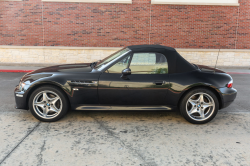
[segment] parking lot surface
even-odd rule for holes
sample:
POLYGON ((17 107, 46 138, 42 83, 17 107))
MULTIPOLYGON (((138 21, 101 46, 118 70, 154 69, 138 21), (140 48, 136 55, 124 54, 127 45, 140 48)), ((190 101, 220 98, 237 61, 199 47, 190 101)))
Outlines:
POLYGON ((191 166, 195 165, 250 166, 250 75, 244 74, 232 74, 234 81, 234 86, 238 91, 238 95, 234 103, 227 108, 220 110, 214 120, 209 123, 202 125, 197 125, 191 124, 184 120, 178 112, 153 111, 71 111, 61 121, 50 123, 40 122, 33 117, 29 111, 25 110, 16 110, 13 92, 21 77, 25 73, 0 73, 0 165, 62 165, 103 166, 160 166, 175 165, 179 166, 184 165, 191 166))

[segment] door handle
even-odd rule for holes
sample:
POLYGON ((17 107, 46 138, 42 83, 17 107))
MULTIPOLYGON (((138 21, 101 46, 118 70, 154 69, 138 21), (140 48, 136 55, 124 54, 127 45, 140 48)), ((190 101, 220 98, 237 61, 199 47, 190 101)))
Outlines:
POLYGON ((154 81, 154 84, 158 85, 162 85, 165 84, 165 81, 154 81))

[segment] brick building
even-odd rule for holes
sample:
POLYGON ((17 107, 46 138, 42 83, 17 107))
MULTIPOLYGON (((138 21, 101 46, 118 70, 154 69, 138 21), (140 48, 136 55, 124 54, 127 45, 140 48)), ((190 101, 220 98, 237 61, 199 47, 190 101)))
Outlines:
POLYGON ((0 0, 0 62, 55 63, 87 62, 101 58, 121 47, 138 44, 160 44, 175 47, 186 58, 193 62, 209 65, 213 65, 217 62, 219 66, 250 66, 250 0, 244 0, 208 0, 111 0, 18 0, 14 1, 10 0, 0 0))

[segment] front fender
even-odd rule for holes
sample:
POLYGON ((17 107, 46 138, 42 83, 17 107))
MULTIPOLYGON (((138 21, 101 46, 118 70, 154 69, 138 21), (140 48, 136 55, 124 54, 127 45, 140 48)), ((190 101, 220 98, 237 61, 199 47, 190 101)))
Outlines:
POLYGON ((40 73, 38 74, 24 75, 24 76, 21 80, 19 85, 15 88, 14 93, 16 100, 17 106, 15 107, 22 109, 28 109, 28 101, 30 96, 34 90, 41 86, 48 85, 53 85, 60 88, 61 89, 68 95, 70 96, 72 93, 72 91, 70 87, 67 83, 67 81, 62 78, 55 76, 57 75, 51 74, 46 74, 42 73, 41 75, 40 73), (22 83, 26 83, 24 87, 20 87, 21 82, 22 83))

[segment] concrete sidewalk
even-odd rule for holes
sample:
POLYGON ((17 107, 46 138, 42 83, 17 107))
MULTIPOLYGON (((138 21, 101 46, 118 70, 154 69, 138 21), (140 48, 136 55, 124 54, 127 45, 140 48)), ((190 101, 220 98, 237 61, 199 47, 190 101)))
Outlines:
MULTIPOLYGON (((25 66, 25 64, 11 64, 1 65, 0 63, 0 72, 31 72, 31 71, 46 67, 51 66, 58 65, 60 64, 37 64, 37 66, 34 65, 36 64, 33 64, 25 66)), ((232 69, 228 68, 218 68, 230 74, 250 74, 250 69, 242 69, 230 68, 232 69)))

